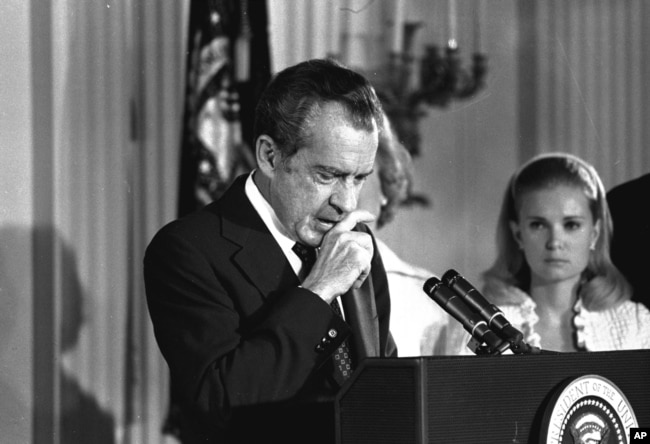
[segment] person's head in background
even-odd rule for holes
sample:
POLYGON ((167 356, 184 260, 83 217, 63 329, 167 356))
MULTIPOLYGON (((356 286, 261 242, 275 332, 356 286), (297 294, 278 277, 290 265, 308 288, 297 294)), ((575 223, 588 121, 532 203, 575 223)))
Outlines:
POLYGON ((393 220, 399 206, 407 199, 412 179, 412 160, 409 152, 398 139, 388 118, 384 114, 383 121, 383 130, 379 137, 379 142, 375 162, 375 171, 366 181, 359 197, 358 207, 367 210, 376 216, 375 226, 378 230, 393 220))
POLYGON ((497 261, 484 275, 487 288, 500 282, 513 285, 527 292, 533 287, 568 283, 573 284, 586 307, 593 310, 606 308, 630 297, 630 286, 611 262, 609 251, 612 233, 612 224, 602 182, 593 166, 574 155, 563 153, 547 153, 535 157, 527 162, 512 176, 505 194, 497 227, 497 261))

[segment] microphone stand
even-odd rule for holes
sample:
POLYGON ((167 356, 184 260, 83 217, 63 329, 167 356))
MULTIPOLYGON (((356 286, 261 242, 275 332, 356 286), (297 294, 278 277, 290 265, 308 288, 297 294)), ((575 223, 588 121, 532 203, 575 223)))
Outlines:
POLYGON ((507 341, 503 341, 496 347, 491 347, 487 344, 478 340, 474 337, 472 337, 467 345, 474 354, 479 355, 490 355, 494 356, 501 355, 511 347, 507 341))
POLYGON ((509 350, 510 350, 515 354, 540 354, 541 350, 539 347, 531 346, 523 341, 516 342, 504 340, 496 347, 491 347, 487 344, 478 340, 474 337, 472 337, 467 345, 469 349, 473 351, 477 355, 490 355, 495 356, 500 355, 509 350))

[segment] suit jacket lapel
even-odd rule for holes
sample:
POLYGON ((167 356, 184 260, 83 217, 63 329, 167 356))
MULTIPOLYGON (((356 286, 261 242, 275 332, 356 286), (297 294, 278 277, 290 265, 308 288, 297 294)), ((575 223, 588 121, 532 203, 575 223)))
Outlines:
POLYGON ((222 198, 219 202, 223 218, 222 235, 241 247, 232 259, 264 296, 280 288, 285 288, 300 283, 284 254, 245 194, 244 187, 246 176, 240 176, 222 198))

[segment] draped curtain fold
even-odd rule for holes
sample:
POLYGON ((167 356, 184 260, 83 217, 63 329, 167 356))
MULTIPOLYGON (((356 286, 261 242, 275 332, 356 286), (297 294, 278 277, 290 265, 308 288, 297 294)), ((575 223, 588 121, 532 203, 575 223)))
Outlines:
MULTIPOLYGON (((52 116, 51 162, 40 167, 34 185, 37 202, 50 200, 52 211, 41 218, 36 239, 36 269, 52 272, 51 285, 35 287, 34 312, 35 330, 52 327, 34 346, 36 389, 45 389, 34 394, 34 442, 156 443, 172 441, 161 433, 167 406, 168 370, 155 344, 145 302, 141 265, 145 246, 159 227, 176 216, 176 202, 183 87, 187 1, 162 3, 154 0, 107 1, 102 3, 55 0, 49 18, 51 71, 41 71, 42 60, 34 63, 41 80, 51 84, 51 109, 44 111, 52 116)), ((35 7, 34 14, 45 12, 35 7)))
POLYGON ((524 57, 529 63, 521 68, 522 127, 529 130, 523 137, 531 143, 522 146, 522 160, 536 152, 553 151, 567 151, 578 155, 593 163, 608 188, 650 171, 650 131, 646 122, 650 113, 650 85, 645 80, 650 74, 650 63, 644 51, 650 44, 650 33, 644 25, 650 18, 650 5, 642 0, 619 2, 606 0, 570 2, 549 0, 538 2, 521 2, 521 26, 532 25, 526 29, 522 28, 522 36, 528 31, 528 44, 521 48, 528 53, 524 57))

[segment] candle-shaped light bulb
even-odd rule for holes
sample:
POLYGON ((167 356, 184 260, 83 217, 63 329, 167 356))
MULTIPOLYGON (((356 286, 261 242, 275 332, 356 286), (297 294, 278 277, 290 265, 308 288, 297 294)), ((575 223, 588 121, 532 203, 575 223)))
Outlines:
POLYGON ((403 50, 403 40, 404 4, 404 0, 394 0, 394 9, 392 17, 393 23, 393 32, 391 45, 391 49, 394 54, 400 54, 403 50))
POLYGON ((474 15, 475 21, 475 34, 474 49, 476 53, 483 53, 483 47, 485 16, 485 0, 478 0, 474 15))
POLYGON ((456 43, 457 35, 457 17, 456 0, 449 0, 448 8, 449 16, 449 43, 451 44, 452 40, 456 43))

